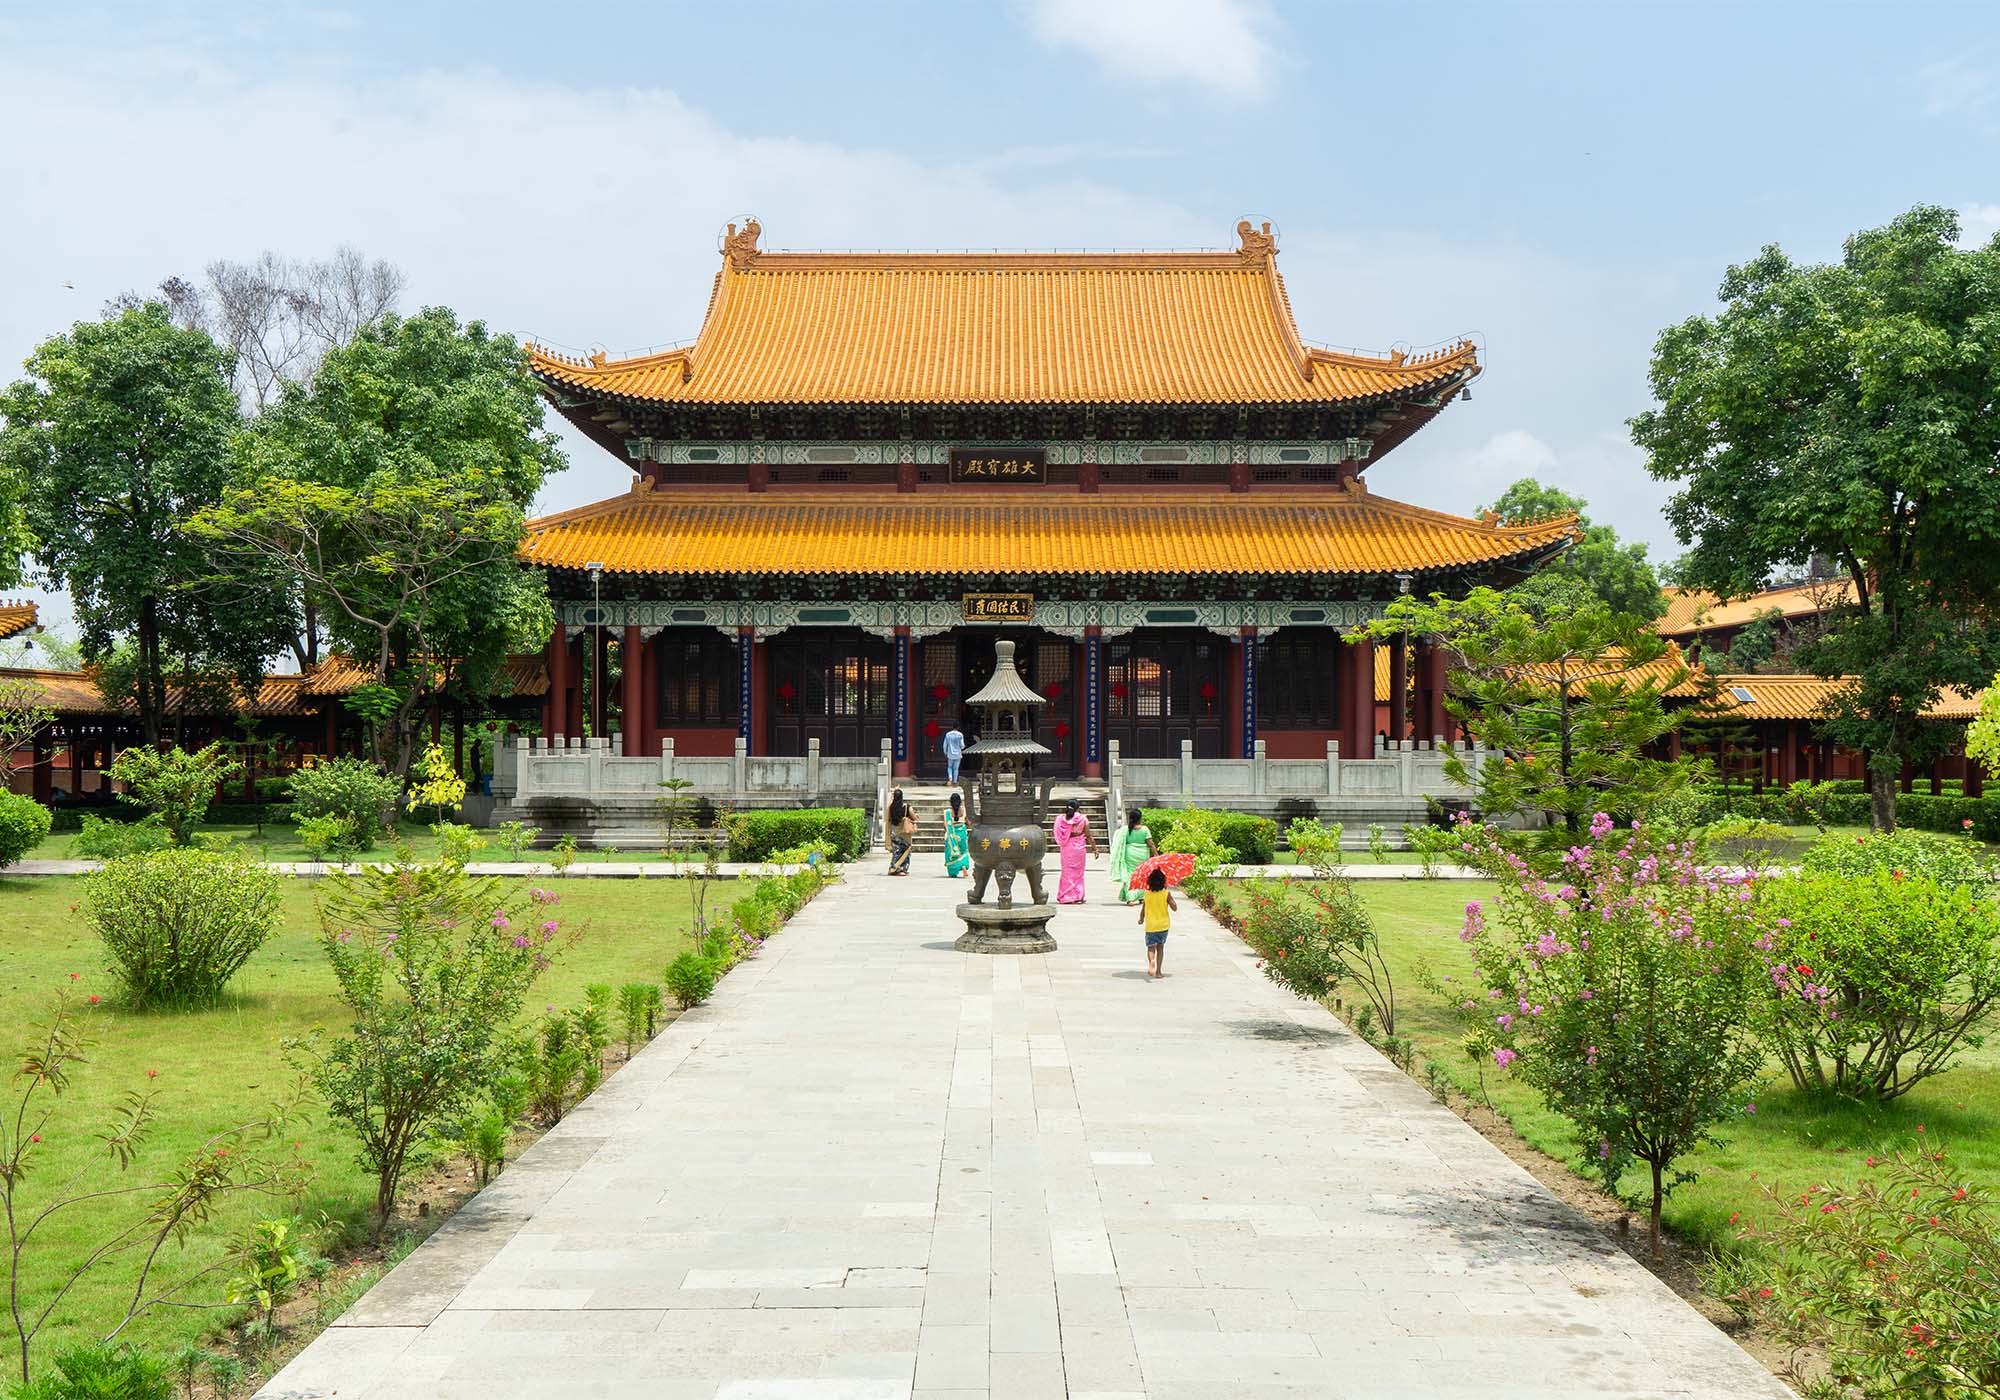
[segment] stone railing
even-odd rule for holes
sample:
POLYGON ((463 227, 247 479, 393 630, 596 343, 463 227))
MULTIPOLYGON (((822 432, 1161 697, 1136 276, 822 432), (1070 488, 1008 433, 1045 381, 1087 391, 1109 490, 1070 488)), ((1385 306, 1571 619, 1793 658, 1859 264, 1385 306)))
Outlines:
POLYGON ((1473 794, 1446 776, 1445 761, 1454 749, 1475 773, 1492 753, 1477 744, 1455 746, 1445 740, 1391 742, 1377 738, 1369 757, 1343 758, 1337 741, 1327 742, 1325 759, 1269 759, 1264 741, 1256 740, 1253 757, 1237 759, 1196 759, 1191 741, 1183 741, 1179 758, 1125 759, 1114 739, 1108 747, 1107 777, 1112 811, 1128 805, 1225 807, 1255 812, 1418 813, 1427 809, 1429 801, 1468 802, 1473 794))
POLYGON ((739 808, 833 805, 865 806, 884 799, 889 764, 887 740, 880 757, 823 757, 815 738, 804 756, 749 755, 740 737, 729 756, 677 756, 673 738, 663 739, 659 756, 626 756, 612 749, 608 738, 568 739, 557 742, 523 738, 499 749, 492 785, 495 801, 520 807, 552 800, 618 806, 653 802, 663 791, 661 784, 678 779, 688 782, 687 795, 739 808))

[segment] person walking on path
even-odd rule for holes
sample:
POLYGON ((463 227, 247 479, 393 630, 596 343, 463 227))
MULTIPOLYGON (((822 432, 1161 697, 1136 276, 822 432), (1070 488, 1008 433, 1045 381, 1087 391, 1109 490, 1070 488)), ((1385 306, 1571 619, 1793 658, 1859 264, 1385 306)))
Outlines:
POLYGON ((885 823, 885 837, 890 856, 888 873, 893 876, 906 876, 918 824, 913 809, 906 800, 903 790, 899 788, 893 792, 885 823))
POLYGON ((1177 902, 1168 887, 1165 872, 1155 868, 1149 873, 1138 919, 1144 930, 1148 975, 1155 980, 1163 977, 1164 949, 1170 926, 1170 912, 1177 908, 1177 902))
POLYGON ((1111 862, 1110 872, 1118 899, 1126 903, 1138 902, 1140 894, 1129 887, 1133 873, 1142 862, 1158 852, 1151 833, 1143 823, 1140 808, 1132 807, 1125 813, 1125 826, 1112 837, 1111 862))
POLYGON ((1068 800, 1066 812, 1053 823, 1053 831, 1060 853, 1060 877, 1057 894, 1058 904, 1084 903, 1085 852, 1092 856, 1096 855, 1095 842, 1087 817, 1082 814, 1080 799, 1072 798, 1068 800))
POLYGON ((946 821, 944 844, 945 873, 949 877, 958 877, 965 874, 969 867, 969 837, 963 814, 963 795, 955 790, 950 793, 948 815, 946 821))
POLYGON ((955 723, 942 737, 941 748, 946 764, 948 783, 954 785, 958 783, 961 763, 967 742, 965 736, 955 723))

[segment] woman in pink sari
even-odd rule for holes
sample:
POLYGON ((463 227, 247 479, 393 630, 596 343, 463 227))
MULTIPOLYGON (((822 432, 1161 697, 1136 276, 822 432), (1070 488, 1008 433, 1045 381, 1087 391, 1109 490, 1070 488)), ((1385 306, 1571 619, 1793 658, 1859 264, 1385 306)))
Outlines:
POLYGON ((1087 819, 1081 812, 1079 799, 1070 798, 1065 814, 1057 818, 1053 825, 1054 835, 1060 852, 1060 875, 1056 902, 1063 904, 1084 903, 1084 874, 1086 849, 1091 856, 1096 855, 1094 838, 1087 819))

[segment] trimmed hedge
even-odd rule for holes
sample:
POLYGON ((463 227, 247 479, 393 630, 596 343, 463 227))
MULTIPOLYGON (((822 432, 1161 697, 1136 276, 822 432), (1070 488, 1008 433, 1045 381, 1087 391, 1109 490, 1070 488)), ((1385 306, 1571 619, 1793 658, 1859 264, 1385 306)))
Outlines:
POLYGON ((1934 796, 1927 793, 1910 793, 1898 795, 1896 811, 1898 825, 1951 834, 1963 834, 1967 829, 1963 824, 1969 819, 1972 823, 1970 833, 1981 840, 2000 841, 2000 804, 1987 797, 1970 798, 1947 794, 1934 796))
MULTIPOLYGON (((1971 820, 1970 833, 1983 841, 2000 842, 2000 800, 1990 797, 1968 798, 1948 791, 1937 796, 1925 792, 1899 793, 1897 800, 1897 824, 1902 826, 1960 836, 1968 831, 1963 822, 1971 820)), ((1772 788, 1760 795, 1738 790, 1725 801, 1719 789, 1702 789, 1704 822, 1731 815, 1753 817, 1780 823, 1792 821, 1781 792, 1772 788)), ((1871 821, 1870 799, 1859 784, 1846 779, 1825 803, 1827 823, 1838 826, 1868 826, 1871 821)))
MULTIPOLYGON (((289 804, 278 802, 263 803, 218 802, 210 804, 202 825, 282 825, 290 820, 291 810, 289 804)), ((82 821, 85 816, 94 816, 106 821, 133 823, 144 819, 149 814, 142 809, 123 804, 71 803, 52 808, 51 831, 55 833, 73 833, 82 831, 82 821)))
POLYGON ((768 858, 772 852, 823 841, 833 848, 836 860, 854 860, 868 848, 868 815, 859 808, 818 808, 743 812, 734 818, 728 856, 733 861, 760 861, 768 858))
POLYGON ((24 857, 49 834, 51 818, 49 809, 31 798, 0 789, 0 866, 8 865, 24 857))
MULTIPOLYGON (((1219 839, 1235 862, 1246 864, 1271 864, 1277 849, 1279 832, 1276 822, 1271 819, 1240 812, 1222 811, 1219 839)), ((1174 808, 1142 809, 1142 821, 1151 830, 1156 842, 1164 849, 1177 821, 1186 809, 1174 808)))

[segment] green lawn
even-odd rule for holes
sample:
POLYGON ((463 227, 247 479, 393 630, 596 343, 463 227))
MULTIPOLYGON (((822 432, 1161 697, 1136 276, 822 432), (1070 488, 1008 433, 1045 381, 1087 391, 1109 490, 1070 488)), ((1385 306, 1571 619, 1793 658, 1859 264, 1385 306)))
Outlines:
MULTIPOLYGON (((1867 1155, 1882 1155, 1911 1142, 1920 1124, 1926 1141, 1944 1144, 1968 1178, 2000 1191, 2000 1043, 1968 1052, 1951 1072, 1925 1082, 1902 1098, 1879 1108, 1795 1091, 1774 1061, 1768 1082, 1755 1094, 1756 1111, 1729 1128, 1723 1146, 1705 1148, 1689 1163, 1700 1179, 1681 1187, 1669 1200, 1665 1219, 1686 1237, 1719 1242, 1734 1237, 1728 1218, 1740 1210, 1748 1220, 1764 1213, 1760 1182, 1795 1188, 1857 1173, 1867 1155)), ((1415 1040, 1417 1073, 1434 1056, 1461 1087, 1476 1095, 1479 1073, 1459 1047, 1459 1026, 1448 1004, 1417 985, 1420 966, 1469 986, 1472 962, 1457 934, 1466 901, 1491 897, 1494 888, 1486 882, 1407 882, 1359 883, 1358 893, 1371 911, 1394 976, 1398 999, 1397 1030, 1415 1040)), ((1485 1091, 1531 1145, 1582 1170, 1582 1163, 1561 1119, 1546 1111, 1533 1091, 1489 1063, 1484 1066, 1485 1091)), ((1637 1176, 1624 1184, 1636 1194, 1637 1176)))
MULTIPOLYGON (((245 824, 211 824, 201 827, 203 836, 239 844, 257 859, 278 862, 304 862, 313 859, 299 840, 296 828, 289 823, 273 823, 258 827, 245 824)), ((406 821, 399 823, 397 835, 419 859, 435 858, 438 846, 437 837, 424 825, 406 821)), ((648 862, 663 859, 657 849, 607 851, 580 850, 575 856, 578 863, 625 862, 648 862)), ((52 833, 29 854, 33 859, 70 859, 78 833, 52 833)), ((493 832, 483 832, 489 844, 475 854, 474 861, 506 861, 514 859, 497 841, 493 832)), ((386 838, 360 859, 385 859, 392 853, 393 842, 386 838)), ((546 848, 523 853, 522 860, 547 861, 551 853, 546 848)), ((684 851, 681 858, 698 859, 696 852, 684 851)))
MULTIPOLYGON (((283 930, 256 954, 234 980, 230 1003, 209 1012, 154 1014, 121 1009, 101 946, 75 908, 86 882, 70 878, 0 878, 0 1027, 6 1028, 0 1051, 12 1058, 56 990, 78 972, 77 992, 104 996, 104 1003, 87 1009, 86 1024, 96 1043, 43 1135, 45 1152, 35 1160, 26 1196, 33 1206, 39 1184, 56 1184, 88 1156, 107 1107, 157 1069, 158 1125, 130 1180, 171 1164, 208 1135, 255 1112, 289 1083, 280 1042, 322 1024, 335 1031, 344 1025, 333 982, 317 944, 313 881, 287 881, 283 930)), ((555 916, 582 936, 530 992, 530 1011, 576 1004, 588 982, 659 981, 664 964, 686 945, 691 895, 687 881, 560 881, 555 916)), ((350 1142, 318 1116, 296 1134, 319 1176, 303 1207, 343 1222, 362 1222, 372 1206, 373 1188, 353 1161, 350 1142)), ((99 1333, 121 1313, 136 1273, 113 1265, 73 1291, 35 1347, 44 1362, 55 1348, 99 1333)), ((36 1242, 22 1277, 29 1297, 41 1296, 55 1272, 46 1261, 78 1258, 96 1240, 98 1223, 88 1208, 71 1212, 36 1242)), ((177 1268, 218 1258, 225 1240, 258 1215, 284 1214, 287 1207, 246 1195, 169 1262, 177 1268)), ((159 1309, 126 1331, 140 1345, 169 1351, 218 1321, 215 1313, 159 1309)), ((711 908, 740 898, 750 886, 729 881, 712 893, 711 908)), ((10 1332, 0 1347, 10 1369, 19 1361, 10 1332)), ((118 1173, 102 1168, 86 1180, 116 1186, 118 1173)), ((219 1283, 195 1296, 219 1302, 219 1283)), ((0 1106, 14 1112, 14 1081, 0 1106)))

